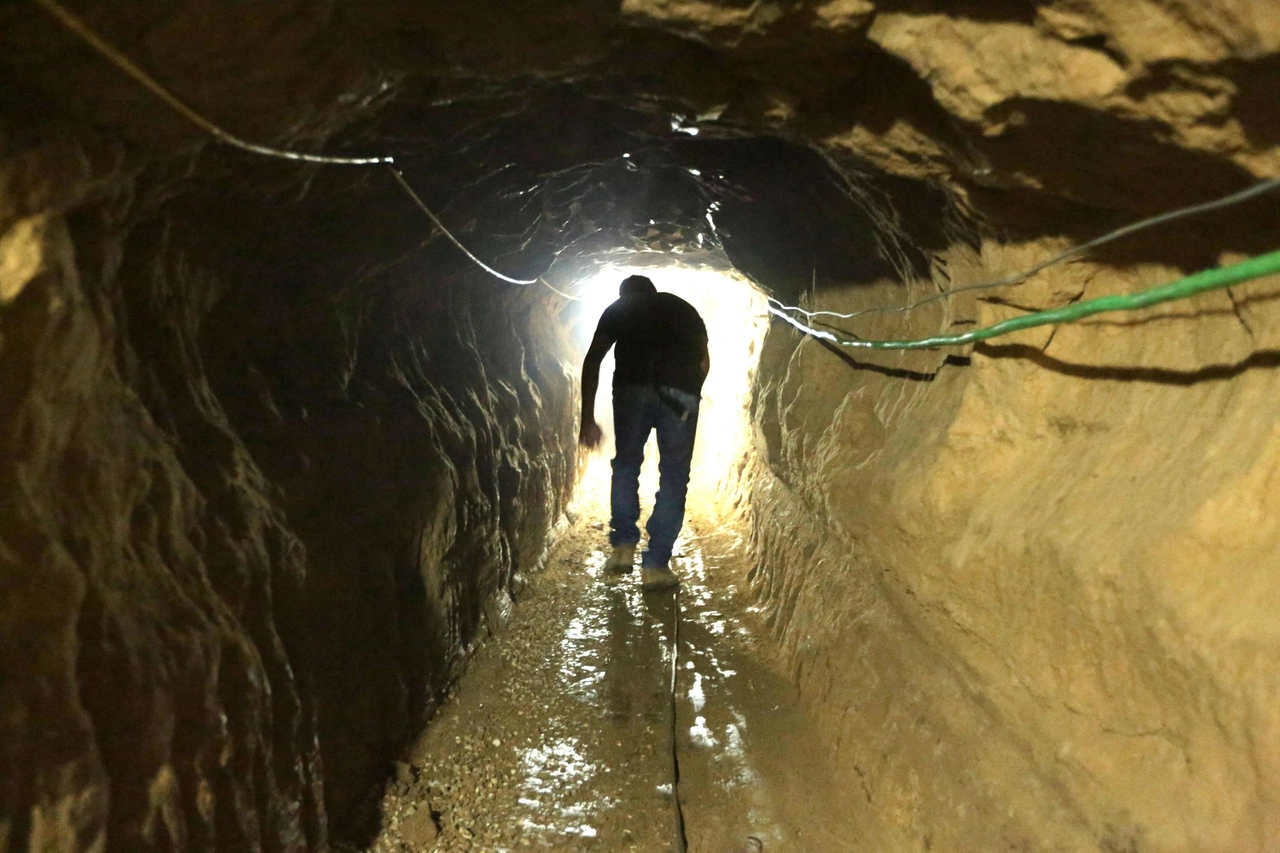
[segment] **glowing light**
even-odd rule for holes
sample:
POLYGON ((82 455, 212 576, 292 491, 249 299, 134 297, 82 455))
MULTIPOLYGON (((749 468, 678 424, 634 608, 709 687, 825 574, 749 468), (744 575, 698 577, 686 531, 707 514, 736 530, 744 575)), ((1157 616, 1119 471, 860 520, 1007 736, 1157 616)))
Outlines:
MULTIPOLYGON (((583 297, 579 304, 579 340, 585 351, 601 314, 617 297, 621 280, 631 274, 648 275, 659 290, 674 293, 692 304, 707 324, 711 367, 703 387, 690 493, 701 492, 704 499, 715 498, 721 485, 729 485, 738 460, 750 438, 748 409, 750 392, 762 340, 768 324, 766 296, 739 273, 679 267, 608 266, 573 289, 583 297)), ((608 477, 612 446, 611 389, 613 366, 612 350, 603 363, 595 413, 607 436, 602 453, 596 455, 586 476, 608 477)), ((641 495, 651 495, 657 488, 656 448, 650 443, 641 477, 641 495)))
POLYGON ((697 136, 699 133, 699 129, 685 124, 686 117, 681 115, 673 115, 670 120, 670 126, 672 131, 687 134, 691 136, 697 136))

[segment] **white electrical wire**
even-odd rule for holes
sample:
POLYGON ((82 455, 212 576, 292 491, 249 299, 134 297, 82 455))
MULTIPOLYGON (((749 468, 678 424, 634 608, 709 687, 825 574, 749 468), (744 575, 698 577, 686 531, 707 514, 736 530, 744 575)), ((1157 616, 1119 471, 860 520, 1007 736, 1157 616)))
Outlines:
POLYGON ((249 152, 289 160, 327 164, 366 165, 392 162, 392 157, 349 157, 313 154, 280 149, 249 142, 230 133, 198 113, 139 67, 120 51, 100 37, 84 22, 55 0, 34 0, 37 4, 83 41, 96 50, 119 69, 193 124, 220 141, 249 152))
POLYGON ((443 225, 438 218, 425 204, 407 182, 401 173, 392 163, 388 162, 387 167, 395 179, 414 202, 430 219, 435 226, 441 230, 452 243, 477 265, 492 275, 504 281, 514 284, 523 286, 536 283, 540 280, 536 278, 527 280, 510 277, 496 270, 481 260, 464 245, 443 225))
MULTIPOLYGON (((816 316, 847 320, 870 314, 906 312, 927 304, 961 293, 1020 284, 1043 270, 1083 255, 1098 247, 1138 232, 1183 218, 1232 206, 1280 188, 1280 178, 1266 180, 1221 198, 1173 210, 1129 224, 1060 253, 1023 272, 1000 279, 963 286, 940 292, 902 306, 879 306, 846 313, 830 311, 809 311, 797 306, 786 305, 775 299, 771 299, 771 313, 781 317, 781 310, 797 313, 812 321, 816 316)), ((804 326, 806 333, 821 335, 804 326)))
MULTIPOLYGON (((197 112, 112 45, 102 38, 82 20, 55 0, 34 0, 42 9, 132 79, 194 125, 221 142, 251 153, 292 161, 334 165, 385 165, 405 192, 443 234, 473 262, 490 274, 504 281, 522 286, 537 283, 540 279, 518 279, 505 275, 482 261, 454 236, 413 190, 396 167, 393 156, 353 157, 315 154, 271 147, 247 141, 229 132, 197 112)), ((548 288, 568 299, 576 299, 543 282, 548 288)))
MULTIPOLYGON (((42 9, 132 79, 194 125, 221 142, 251 153, 293 161, 335 165, 385 165, 404 191, 446 237, 475 264, 493 276, 509 283, 524 286, 540 283, 562 297, 571 300, 582 299, 558 290, 542 278, 520 279, 505 275, 480 259, 455 237, 410 186, 396 166, 393 156, 355 157, 307 153, 257 144, 238 137, 201 115, 147 73, 56 0, 34 0, 42 9)), ((1271 179, 1222 198, 1157 215, 1115 230, 1059 254, 1021 273, 997 280, 953 288, 902 306, 879 306, 852 312, 811 311, 770 299, 769 311, 810 335, 835 340, 833 336, 799 323, 784 312, 800 314, 809 320, 819 317, 850 319, 869 314, 906 312, 923 305, 961 293, 1022 283, 1044 269, 1078 257, 1097 247, 1137 232, 1182 218, 1231 206, 1280 188, 1280 179, 1271 179)))

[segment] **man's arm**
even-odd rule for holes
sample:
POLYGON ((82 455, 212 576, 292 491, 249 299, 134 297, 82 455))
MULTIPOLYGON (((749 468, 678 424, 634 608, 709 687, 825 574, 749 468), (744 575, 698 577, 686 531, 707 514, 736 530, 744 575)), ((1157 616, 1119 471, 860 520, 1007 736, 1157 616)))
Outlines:
POLYGON ((600 367, 602 360, 614 342, 611 338, 597 330, 584 360, 581 383, 582 401, 579 442, 591 448, 598 446, 602 440, 603 432, 594 417, 595 398, 598 390, 600 367))

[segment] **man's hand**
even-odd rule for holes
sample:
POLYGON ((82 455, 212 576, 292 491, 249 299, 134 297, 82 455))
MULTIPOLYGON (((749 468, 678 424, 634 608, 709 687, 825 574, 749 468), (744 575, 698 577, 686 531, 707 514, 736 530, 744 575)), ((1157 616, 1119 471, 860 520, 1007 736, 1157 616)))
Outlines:
POLYGON ((580 429, 579 438, 579 442, 589 448, 593 449, 600 445, 603 437, 603 432, 600 426, 592 419, 588 419, 584 418, 580 429))
POLYGON ((603 432, 594 419, 595 400, 599 379, 600 364, 608 350, 614 343, 613 339, 598 329, 583 363, 581 389, 582 393, 581 424, 579 435, 579 442, 589 448, 595 448, 602 442, 603 432))

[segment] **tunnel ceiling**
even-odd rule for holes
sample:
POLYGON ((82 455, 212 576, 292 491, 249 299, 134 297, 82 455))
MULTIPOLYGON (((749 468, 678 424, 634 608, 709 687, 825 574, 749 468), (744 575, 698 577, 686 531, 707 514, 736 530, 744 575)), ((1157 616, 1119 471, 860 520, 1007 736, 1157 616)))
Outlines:
MULTIPOLYGON (((77 3, 75 11, 210 118, 245 138, 308 150, 394 154, 418 191, 474 250, 515 276, 538 276, 553 262, 622 249, 696 251, 722 243, 731 261, 779 293, 795 292, 817 277, 859 281, 926 264, 927 252, 982 227, 1016 239, 1058 233, 1077 239, 1145 213, 1222 194, 1280 168, 1280 129, 1260 86, 1275 69, 1280 27, 1243 2, 1232 20, 1199 21, 1195 9, 1174 3, 1109 4, 1084 0, 947 4, 858 0, 748 4, 630 0, 541 4, 189 2, 161 8, 145 3, 77 3), (1044 74, 1016 72, 1017 57, 1039 55, 1044 74)), ((331 271, 359 272, 392 260, 422 242, 424 221, 386 175, 376 168, 308 167, 264 161, 210 142, 28 3, 0 5, 5 111, 15 115, 0 145, 13 173, 4 176, 31 208, 66 208, 92 195, 119 194, 141 174, 152 204, 186 198, 204 223, 214 208, 237 224, 248 216, 245 196, 270 199, 274 226, 258 230, 272 247, 296 241, 329 248, 305 254, 331 271)), ((1211 226, 1218 245, 1250 252, 1248 230, 1228 217, 1211 226)), ((1140 255, 1171 251, 1164 241, 1125 248, 1140 255)), ((0 210, 0 227, 24 214, 0 210)))
MULTIPOLYGON (((0 494, 20 510, 1 513, 14 635, 6 664, 25 678, 0 715, 11 765, 39 775, 0 780, 0 801, 31 809, 5 832, 21 839, 42 813, 90 848, 109 825, 114 849, 177 849, 132 843, 176 802, 169 762, 185 769, 186 821, 226 839, 263 831, 307 841, 263 849, 324 849, 329 819, 342 835, 489 618, 494 597, 536 566, 576 479, 577 357, 561 300, 489 279, 432 227, 383 167, 299 165, 217 144, 90 50, 31 0, 0 0, 0 235, 10 240, 0 268, 0 494), (220 780, 218 827, 207 827, 203 780, 220 780), (233 741, 243 763, 195 779, 233 741), (278 790, 249 795, 269 763, 281 772, 278 790)), ((330 0, 64 0, 95 29, 206 117, 246 140, 311 152, 393 156, 418 194, 477 255, 509 275, 559 281, 631 252, 735 267, 784 298, 824 285, 814 305, 842 312, 901 295, 904 274, 999 276, 1140 216, 1219 196, 1280 173, 1280 15, 1260 0, 753 0, 330 0)), ((1252 745, 1278 742, 1261 709, 1195 668, 1205 647, 1245 674, 1259 659, 1219 643, 1218 601, 1254 614, 1274 537, 1264 536, 1275 447, 1270 412, 1275 327, 1265 305, 1227 295, 1216 309, 1101 331, 1080 326, 953 358, 936 351, 873 362, 805 345, 779 325, 763 344, 752 403, 760 454, 750 501, 772 500, 758 557, 783 630, 807 637, 791 659, 808 695, 855 697, 868 683, 902 685, 887 727, 839 731, 855 801, 864 768, 905 744, 915 758, 873 771, 906 791, 923 767, 940 779, 1005 778, 1002 796, 1070 805, 1042 828, 1087 812, 1092 830, 1114 823, 1098 779, 1190 826, 1178 809, 1231 777, 1265 803, 1252 745), (1185 742, 1201 745, 1159 765, 1097 733, 1163 731, 1187 703, 1147 697, 1148 686, 1163 696, 1207 696, 1185 742), (1094 677, 1045 684, 1044 695, 1100 697, 1097 719, 1010 683, 986 640, 1018 649, 1026 672, 1077 673, 1080 660, 1106 661, 1094 677), (1151 666, 1151 609, 1120 617, 1098 603, 1155 593, 1194 628, 1151 666), (1053 720, 1077 732, 1103 773, 1063 763, 1053 720), (974 735, 940 773, 932 731, 974 735), (867 603, 886 621, 830 618, 834 607, 867 603), (799 602, 778 578, 791 565, 813 578, 799 602), (953 652, 966 681, 916 665, 953 652), (895 569, 873 582, 845 569, 855 559, 895 569), (1234 572, 1201 571, 1244 540, 1234 572), (917 743, 898 720, 931 719, 917 743), (1208 769, 1193 790, 1179 773, 1200 763, 1208 769), (988 729, 989 705, 1012 723, 988 729)), ((874 319, 875 334, 915 336, 1149 285, 1245 253, 1275 250, 1276 195, 1127 239, 1020 292, 1018 305, 987 301, 874 319)), ((1003 831, 976 807, 954 837, 1003 831)), ((932 802, 951 815, 956 787, 939 787, 932 802)))

